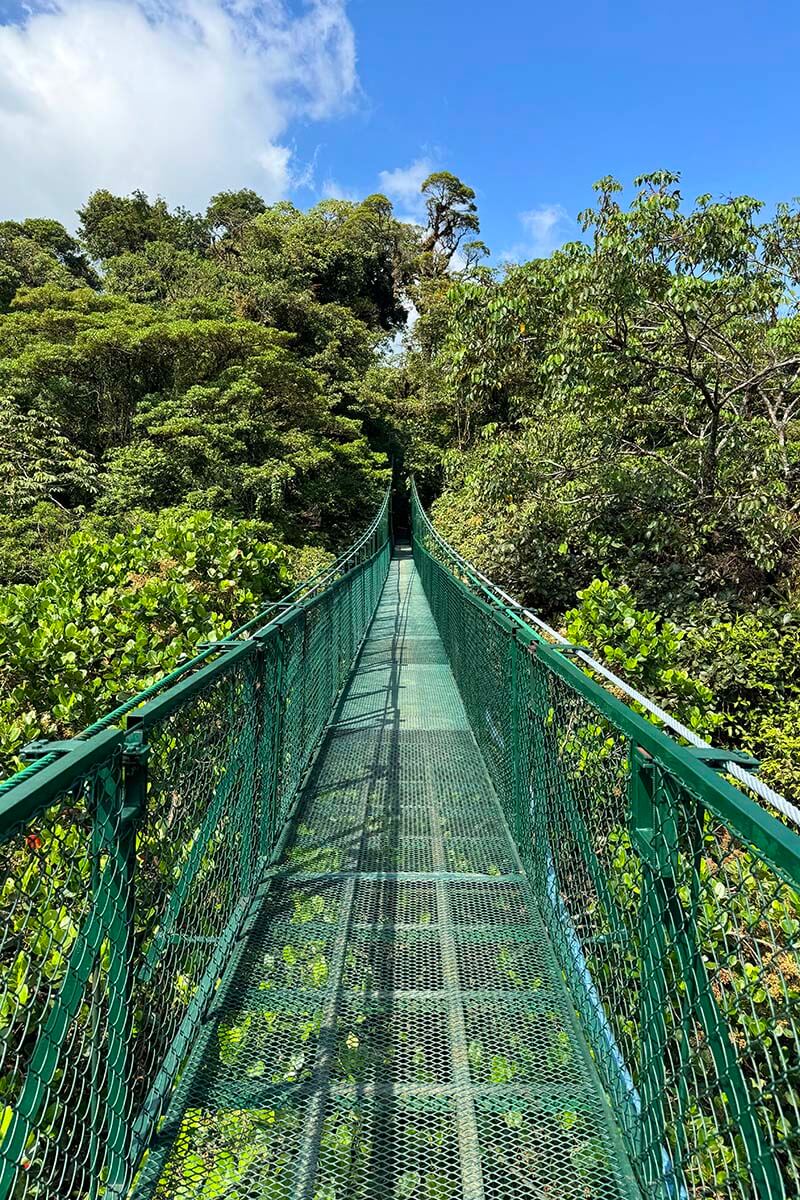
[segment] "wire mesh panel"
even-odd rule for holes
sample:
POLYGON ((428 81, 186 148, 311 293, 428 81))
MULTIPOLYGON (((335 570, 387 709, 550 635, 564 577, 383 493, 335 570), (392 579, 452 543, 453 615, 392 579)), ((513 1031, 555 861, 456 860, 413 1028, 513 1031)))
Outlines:
POLYGON ((137 1200, 224 1196, 238 1200, 377 1200, 495 1200, 560 1195, 566 1200, 621 1200, 636 1195, 633 1178, 538 913, 412 563, 401 555, 393 563, 370 631, 338 703, 263 896, 256 905, 240 952, 227 972, 136 1188, 137 1200))
POLYGON ((800 1093, 800 935, 798 890, 775 864, 753 849, 737 824, 718 815, 665 766, 618 731, 569 686, 529 659, 532 688, 541 696, 547 687, 550 704, 537 736, 532 716, 527 737, 548 746, 544 784, 531 797, 531 857, 536 860, 542 904, 584 1020, 591 1029, 603 1072, 640 1163, 643 1182, 658 1196, 670 1182, 687 1194, 752 1197, 800 1195, 800 1093))
POLYGON ((121 736, 107 734, 43 775, 35 795, 25 786, 9 807, 0 856, 0 921, 0 1126, 0 1191, 6 1196, 64 1200, 88 1196, 101 1179, 117 1175, 123 1167, 119 1122, 122 1113, 121 1080, 111 1046, 119 1017, 120 939, 124 934, 125 865, 115 854, 114 843, 121 831, 121 736))
POLYGON ((219 945, 230 945, 244 917, 244 906, 259 872, 260 788, 255 777, 258 712, 256 688, 259 661, 255 646, 246 644, 219 667, 210 668, 211 677, 189 695, 161 698, 137 713, 137 725, 148 745, 148 797, 138 829, 135 922, 138 967, 132 995, 133 1015, 131 1066, 139 1093, 134 1099, 143 1105, 134 1135, 133 1158, 143 1148, 181 1066, 203 1007, 212 994, 221 969, 219 945))
POLYGON ((534 889, 535 897, 643 1194, 651 1197, 790 1198, 800 1195, 800 838, 714 771, 729 755, 679 746, 600 686, 556 647, 537 637, 435 533, 417 504, 415 515, 415 557, 465 705, 534 889))
POLYGON ((171 1116, 188 1063, 208 1035, 208 1010, 245 944, 248 924, 280 847, 286 820, 378 600, 389 562, 388 496, 371 527, 329 573, 310 582, 261 629, 254 621, 224 642, 212 645, 159 688, 155 686, 98 725, 127 716, 127 728, 31 748, 38 761, 2 787, 0 824, 0 1200, 123 1200, 171 1116))
POLYGON ((416 514, 415 569, 403 554, 390 567, 385 509, 327 587, 312 588, 252 637, 227 640, 212 658, 132 712, 127 729, 59 745, 1 801, 3 931, 0 937, 0 1200, 123 1200, 258 1200, 466 1200, 668 1198, 792 1198, 799 1194, 800 856, 797 836, 715 772, 715 751, 679 747, 522 624, 416 514))

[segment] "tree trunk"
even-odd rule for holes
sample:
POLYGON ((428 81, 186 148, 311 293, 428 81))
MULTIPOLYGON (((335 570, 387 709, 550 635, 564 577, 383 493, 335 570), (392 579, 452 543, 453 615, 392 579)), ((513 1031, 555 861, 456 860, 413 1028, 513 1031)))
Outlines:
POLYGON ((711 424, 704 451, 701 475, 701 491, 704 496, 713 497, 716 488, 717 474, 717 461, 720 420, 720 405, 713 405, 711 412, 711 424))

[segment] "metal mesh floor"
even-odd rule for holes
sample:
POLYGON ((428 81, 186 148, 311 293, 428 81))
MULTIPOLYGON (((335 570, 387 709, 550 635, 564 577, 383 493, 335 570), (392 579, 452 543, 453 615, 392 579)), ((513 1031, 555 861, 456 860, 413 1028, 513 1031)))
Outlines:
POLYGON ((201 1036, 137 1186, 137 1195, 176 1200, 524 1200, 632 1197, 638 1195, 513 845, 472 733, 410 555, 394 559, 377 615, 306 786, 285 857, 267 884, 201 1036))

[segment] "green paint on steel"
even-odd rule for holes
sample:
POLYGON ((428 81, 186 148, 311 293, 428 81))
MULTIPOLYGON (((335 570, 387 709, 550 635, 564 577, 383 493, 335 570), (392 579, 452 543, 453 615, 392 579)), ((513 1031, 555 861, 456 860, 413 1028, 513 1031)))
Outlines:
POLYGON ((303 790, 285 850, 266 878, 272 883, 233 978, 220 989, 212 1011, 216 1029, 161 1137, 153 1145, 160 1178, 147 1178, 147 1194, 162 1199, 208 1185, 206 1161, 230 1163, 230 1186, 242 1200, 264 1196, 459 1196, 476 1200, 499 1195, 504 1172, 536 1170, 531 1183, 542 1195, 557 1187, 564 1197, 632 1197, 638 1194, 608 1106, 493 787, 488 778, 450 668, 430 647, 439 637, 413 563, 408 556, 394 559, 376 615, 303 790))
POLYGON ((414 495, 414 550, 390 558, 388 496, 365 534, 327 571, 0 787, 4 924, 0 940, 0 1200, 233 1200, 526 1200, 530 1197, 789 1200, 800 1193, 800 897, 800 838, 717 772, 714 752, 698 754, 666 736, 549 642, 435 533, 414 495))
POLYGON ((791 1197, 800 1193, 800 986, 800 836, 714 770, 713 756, 683 746, 642 717, 541 635, 436 534, 414 495, 414 553, 419 571, 473 728, 512 827, 593 1058, 611 1103, 643 1196, 791 1197), (521 645, 525 667, 512 658, 521 645))

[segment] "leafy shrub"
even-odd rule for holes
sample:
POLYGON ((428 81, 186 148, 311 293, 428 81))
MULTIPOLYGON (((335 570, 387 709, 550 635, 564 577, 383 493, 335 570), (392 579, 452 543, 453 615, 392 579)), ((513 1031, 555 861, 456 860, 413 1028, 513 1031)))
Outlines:
POLYGON ((709 601, 692 612, 692 623, 681 649, 684 662, 714 693, 715 705, 721 715, 720 731, 730 745, 752 752, 762 760, 761 776, 788 796, 800 796, 800 771, 797 766, 800 743, 800 620, 793 611, 762 607, 754 612, 732 613, 709 601))
POLYGON ((74 535, 39 583, 12 585, 0 595, 0 762, 8 770, 16 767, 19 745, 35 736, 69 736, 171 669, 202 640, 223 637, 267 600, 285 591, 292 580, 290 553, 278 543, 255 540, 254 523, 232 521, 203 511, 189 515, 169 514, 150 523, 135 525, 106 539, 88 528, 74 535))
POLYGON ((597 579, 577 594, 580 604, 566 613, 564 620, 568 638, 575 643, 588 646, 613 670, 631 684, 658 701, 685 723, 699 732, 711 732, 720 721, 712 710, 713 692, 701 680, 694 678, 679 664, 685 632, 652 610, 639 608, 627 583, 615 586, 607 579, 597 579))

